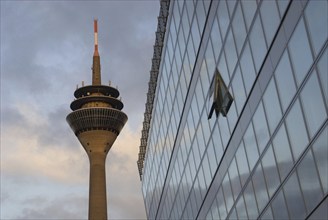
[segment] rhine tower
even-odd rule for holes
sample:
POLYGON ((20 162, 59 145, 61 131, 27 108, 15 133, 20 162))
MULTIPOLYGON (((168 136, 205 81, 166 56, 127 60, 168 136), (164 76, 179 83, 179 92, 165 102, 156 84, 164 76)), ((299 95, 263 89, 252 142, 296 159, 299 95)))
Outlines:
POLYGON ((82 87, 76 89, 74 95, 76 99, 71 103, 70 107, 73 111, 67 116, 66 120, 82 145, 86 152, 89 158, 90 166, 89 193, 89 220, 98 220, 107 219, 106 183, 105 165, 106 157, 109 151, 127 120, 127 115, 122 111, 123 105, 119 97, 119 91, 114 87, 101 84, 101 77, 100 58, 98 50, 98 33, 97 20, 94 20, 94 49, 92 71, 92 85, 85 86, 82 81, 82 87))

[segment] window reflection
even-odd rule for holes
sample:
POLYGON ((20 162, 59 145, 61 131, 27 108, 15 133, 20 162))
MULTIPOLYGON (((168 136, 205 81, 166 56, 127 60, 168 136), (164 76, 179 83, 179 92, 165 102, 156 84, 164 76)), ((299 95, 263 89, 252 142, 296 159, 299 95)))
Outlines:
POLYGON ((233 89, 234 93, 234 99, 236 104, 238 115, 240 114, 243 107, 244 103, 246 99, 244 86, 243 84, 242 77, 239 66, 238 66, 233 79, 232 84, 233 89))
POLYGON ((315 159, 319 173, 321 181, 324 190, 324 194, 328 192, 328 162, 327 158, 328 152, 328 147, 327 143, 328 137, 328 129, 327 124, 325 128, 322 132, 319 137, 315 142, 313 145, 313 151, 315 159))
POLYGON ((301 98, 305 115, 305 117, 309 130, 311 138, 315 134, 322 124, 327 117, 327 116, 326 112, 319 85, 316 74, 315 70, 311 76, 308 80, 306 84, 301 93, 301 98))
POLYGON ((273 219, 273 216, 272 211, 270 205, 265 211, 261 217, 260 219, 264 220, 268 220, 273 219))
POLYGON ((328 208, 327 210, 328 204, 328 197, 325 198, 325 199, 319 206, 311 215, 308 219, 311 220, 316 220, 323 219, 321 220, 327 219, 328 213, 328 208))
POLYGON ((249 0, 245 1, 241 1, 245 18, 246 25, 248 30, 249 30, 251 24, 257 8, 257 5, 256 0, 249 0))
POLYGON ((244 196, 247 209, 249 219, 256 219, 258 215, 258 211, 256 202, 253 188, 252 183, 252 181, 250 181, 247 186, 244 192, 244 196))
POLYGON ((225 149, 230 138, 230 133, 227 120, 225 117, 219 117, 218 123, 219 125, 221 135, 223 146, 224 150, 225 149))
POLYGON ((287 50, 285 50, 284 54, 283 54, 275 71, 275 76, 277 84, 278 92, 279 93, 282 106, 284 112, 285 112, 288 106, 296 91, 296 87, 294 81, 293 75, 287 50))
POLYGON ((263 156, 262 161, 263 171, 265 176, 266 182, 268 189, 269 196, 271 197, 274 193, 278 187, 280 183, 279 176, 276 163, 275 160, 272 148, 272 146, 271 144, 263 156))
POLYGON ((236 208, 239 219, 248 219, 245 205, 244 200, 244 199, 243 195, 241 195, 236 205, 236 208))
POLYGON ((274 80, 274 78, 273 77, 270 81, 268 86, 267 87, 263 97, 263 102, 265 109, 268 122, 269 128, 272 134, 281 118, 282 114, 281 113, 279 101, 277 94, 275 85, 274 80))
POLYGON ((246 94, 248 94, 253 85, 255 77, 255 72, 251 55, 251 50, 250 52, 249 44, 247 43, 244 49, 244 51, 241 57, 240 61, 240 65, 243 76, 244 82, 245 84, 246 94))
POLYGON ((236 159, 238 168, 241 181, 242 186, 243 185, 245 184, 247 179, 249 175, 249 170, 246 156, 244 148, 244 146, 243 142, 241 142, 236 153, 236 159))
POLYGON ((220 187, 218 192, 217 195, 217 201, 219 209, 219 211, 221 219, 225 219, 227 216, 227 212, 224 199, 222 189, 222 187, 220 187))
POLYGON ((321 57, 317 65, 318 67, 318 71, 320 80, 323 90, 326 102, 328 101, 328 73, 328 51, 327 47, 325 51, 321 57))
POLYGON ((230 27, 228 34, 228 35, 225 42, 225 50, 226 58, 230 75, 230 77, 232 76, 233 72, 234 69, 237 61, 237 55, 234 41, 232 31, 232 30, 230 27))
POLYGON ((300 155, 308 144, 308 139, 306 131, 305 125, 300 106, 299 101, 297 100, 288 114, 286 120, 286 124, 289 136, 293 155, 294 155, 294 159, 297 160, 300 155))
POLYGON ((257 140, 258 146, 260 153, 263 151, 268 141, 270 136, 269 135, 267 124, 263 108, 262 103, 263 102, 260 102, 255 113, 253 117, 254 128, 257 140))
POLYGON ((265 57, 267 50, 266 44, 264 38, 263 30, 261 26, 260 17, 259 15, 258 15, 252 29, 250 36, 250 41, 253 57, 254 55, 254 60, 256 72, 258 72, 261 65, 262 65, 264 57, 265 57))
POLYGON ((224 40, 227 30, 228 26, 230 21, 227 8, 226 3, 225 1, 220 1, 218 8, 218 12, 220 19, 218 19, 221 32, 221 35, 224 40))
POLYGON ((250 123, 246 131, 244 136, 244 140, 245 148, 249 164, 250 169, 251 171, 254 167, 256 162, 257 162, 259 155, 256 142, 254 133, 252 123, 250 123))
POLYGON ((275 1, 263 1, 261 5, 260 11, 266 38, 267 42, 267 46, 269 47, 272 41, 277 29, 280 22, 277 6, 275 1))
POLYGON ((214 52, 215 56, 215 62, 218 59, 221 49, 222 46, 221 37, 218 24, 217 18, 215 18, 213 24, 211 33, 211 37, 213 45, 214 52))
POLYGON ((217 168, 218 163, 216 158, 215 153, 214 146, 212 140, 211 141, 210 139, 209 144, 207 148, 207 154, 210 166, 210 170, 213 177, 217 168))
POLYGON ((268 201, 268 195, 266 185, 263 174, 261 164, 259 163, 252 177, 252 179, 255 191, 254 191, 256 196, 258 207, 260 211, 265 207, 268 201))
POLYGON ((234 201, 231 188, 229 174, 228 176, 228 172, 227 172, 222 183, 223 194, 224 194, 226 205, 227 211, 228 213, 231 208, 234 202, 234 201))
POLYGON ((309 69, 313 61, 306 32, 305 30, 304 23, 303 19, 301 19, 298 24, 290 40, 289 45, 290 50, 291 58, 295 72, 297 84, 300 85, 309 69))
POLYGON ((237 168, 235 159, 233 159, 230 165, 229 170, 229 174, 231 182, 232 192, 233 192, 234 200, 236 200, 238 195, 239 195, 241 188, 239 176, 237 168))
POLYGON ((312 154, 310 150, 299 165, 297 171, 298 171, 299 179, 301 187, 305 202, 308 212, 311 212, 314 207, 319 203, 322 198, 322 192, 319 179, 315 165, 312 154))
POLYGON ((304 219, 306 216, 306 210, 304 206, 302 195, 300 190, 299 185, 296 174, 295 172, 288 180, 284 186, 284 191, 289 213, 291 219, 304 219))
POLYGON ((328 12, 327 10, 328 6, 328 2, 326 1, 309 1, 307 6, 305 10, 306 19, 308 23, 308 29, 310 30, 310 34, 312 41, 311 41, 315 51, 317 55, 318 54, 322 46, 327 39, 328 29, 328 12))
POLYGON ((289 219, 288 212, 287 214, 287 209, 283 193, 282 189, 274 199, 272 202, 272 208, 273 214, 275 219, 289 219))
POLYGON ((293 160, 289 146, 289 145, 286 132, 285 127, 283 124, 278 131, 276 135, 273 140, 274 153, 275 153, 276 158, 281 179, 281 180, 285 180, 284 179, 290 170, 293 165, 293 160))
POLYGON ((240 54, 240 53, 246 37, 246 30, 240 4, 238 4, 237 7, 232 23, 233 30, 236 44, 237 49, 237 53, 240 54))
POLYGON ((277 0, 278 5, 280 13, 280 15, 282 18, 285 12, 287 7, 290 0, 277 0))

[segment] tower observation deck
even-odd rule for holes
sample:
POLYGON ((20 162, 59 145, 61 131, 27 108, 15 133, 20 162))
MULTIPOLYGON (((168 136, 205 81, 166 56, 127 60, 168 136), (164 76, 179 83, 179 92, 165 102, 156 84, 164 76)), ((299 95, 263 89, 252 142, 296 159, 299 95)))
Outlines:
POLYGON ((107 154, 125 124, 127 120, 127 115, 121 111, 123 108, 123 104, 119 97, 119 91, 115 88, 110 86, 101 85, 100 56, 98 50, 98 34, 97 20, 94 21, 94 34, 95 38, 92 72, 92 85, 85 86, 83 85, 74 92, 75 100, 71 103, 70 107, 73 111, 65 118, 88 155, 90 164, 89 197, 89 220, 98 220, 107 219, 106 181, 105 174, 105 162, 107 154))

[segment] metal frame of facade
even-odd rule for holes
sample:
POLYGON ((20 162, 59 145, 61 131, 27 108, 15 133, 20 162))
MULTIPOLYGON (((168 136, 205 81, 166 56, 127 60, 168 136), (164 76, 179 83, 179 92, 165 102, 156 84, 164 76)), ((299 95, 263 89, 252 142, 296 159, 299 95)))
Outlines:
POLYGON ((170 0, 160 0, 160 10, 158 18, 158 22, 155 41, 154 50, 151 69, 150 74, 150 79, 148 83, 147 102, 146 100, 143 125, 143 129, 142 129, 137 163, 140 179, 142 180, 143 169, 144 165, 144 161, 146 152, 148 137, 152 114, 154 99, 157 85, 157 81, 160 65, 162 53, 163 43, 165 35, 166 29, 167 19, 169 10, 170 0))

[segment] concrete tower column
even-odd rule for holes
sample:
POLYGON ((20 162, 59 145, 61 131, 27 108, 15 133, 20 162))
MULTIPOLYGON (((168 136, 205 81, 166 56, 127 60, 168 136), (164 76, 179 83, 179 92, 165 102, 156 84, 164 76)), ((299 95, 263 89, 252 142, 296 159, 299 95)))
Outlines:
POLYGON ((89 220, 103 220, 107 219, 107 211, 106 188, 106 184, 105 163, 106 157, 105 153, 89 153, 90 166, 90 170, 89 191, 89 220))

